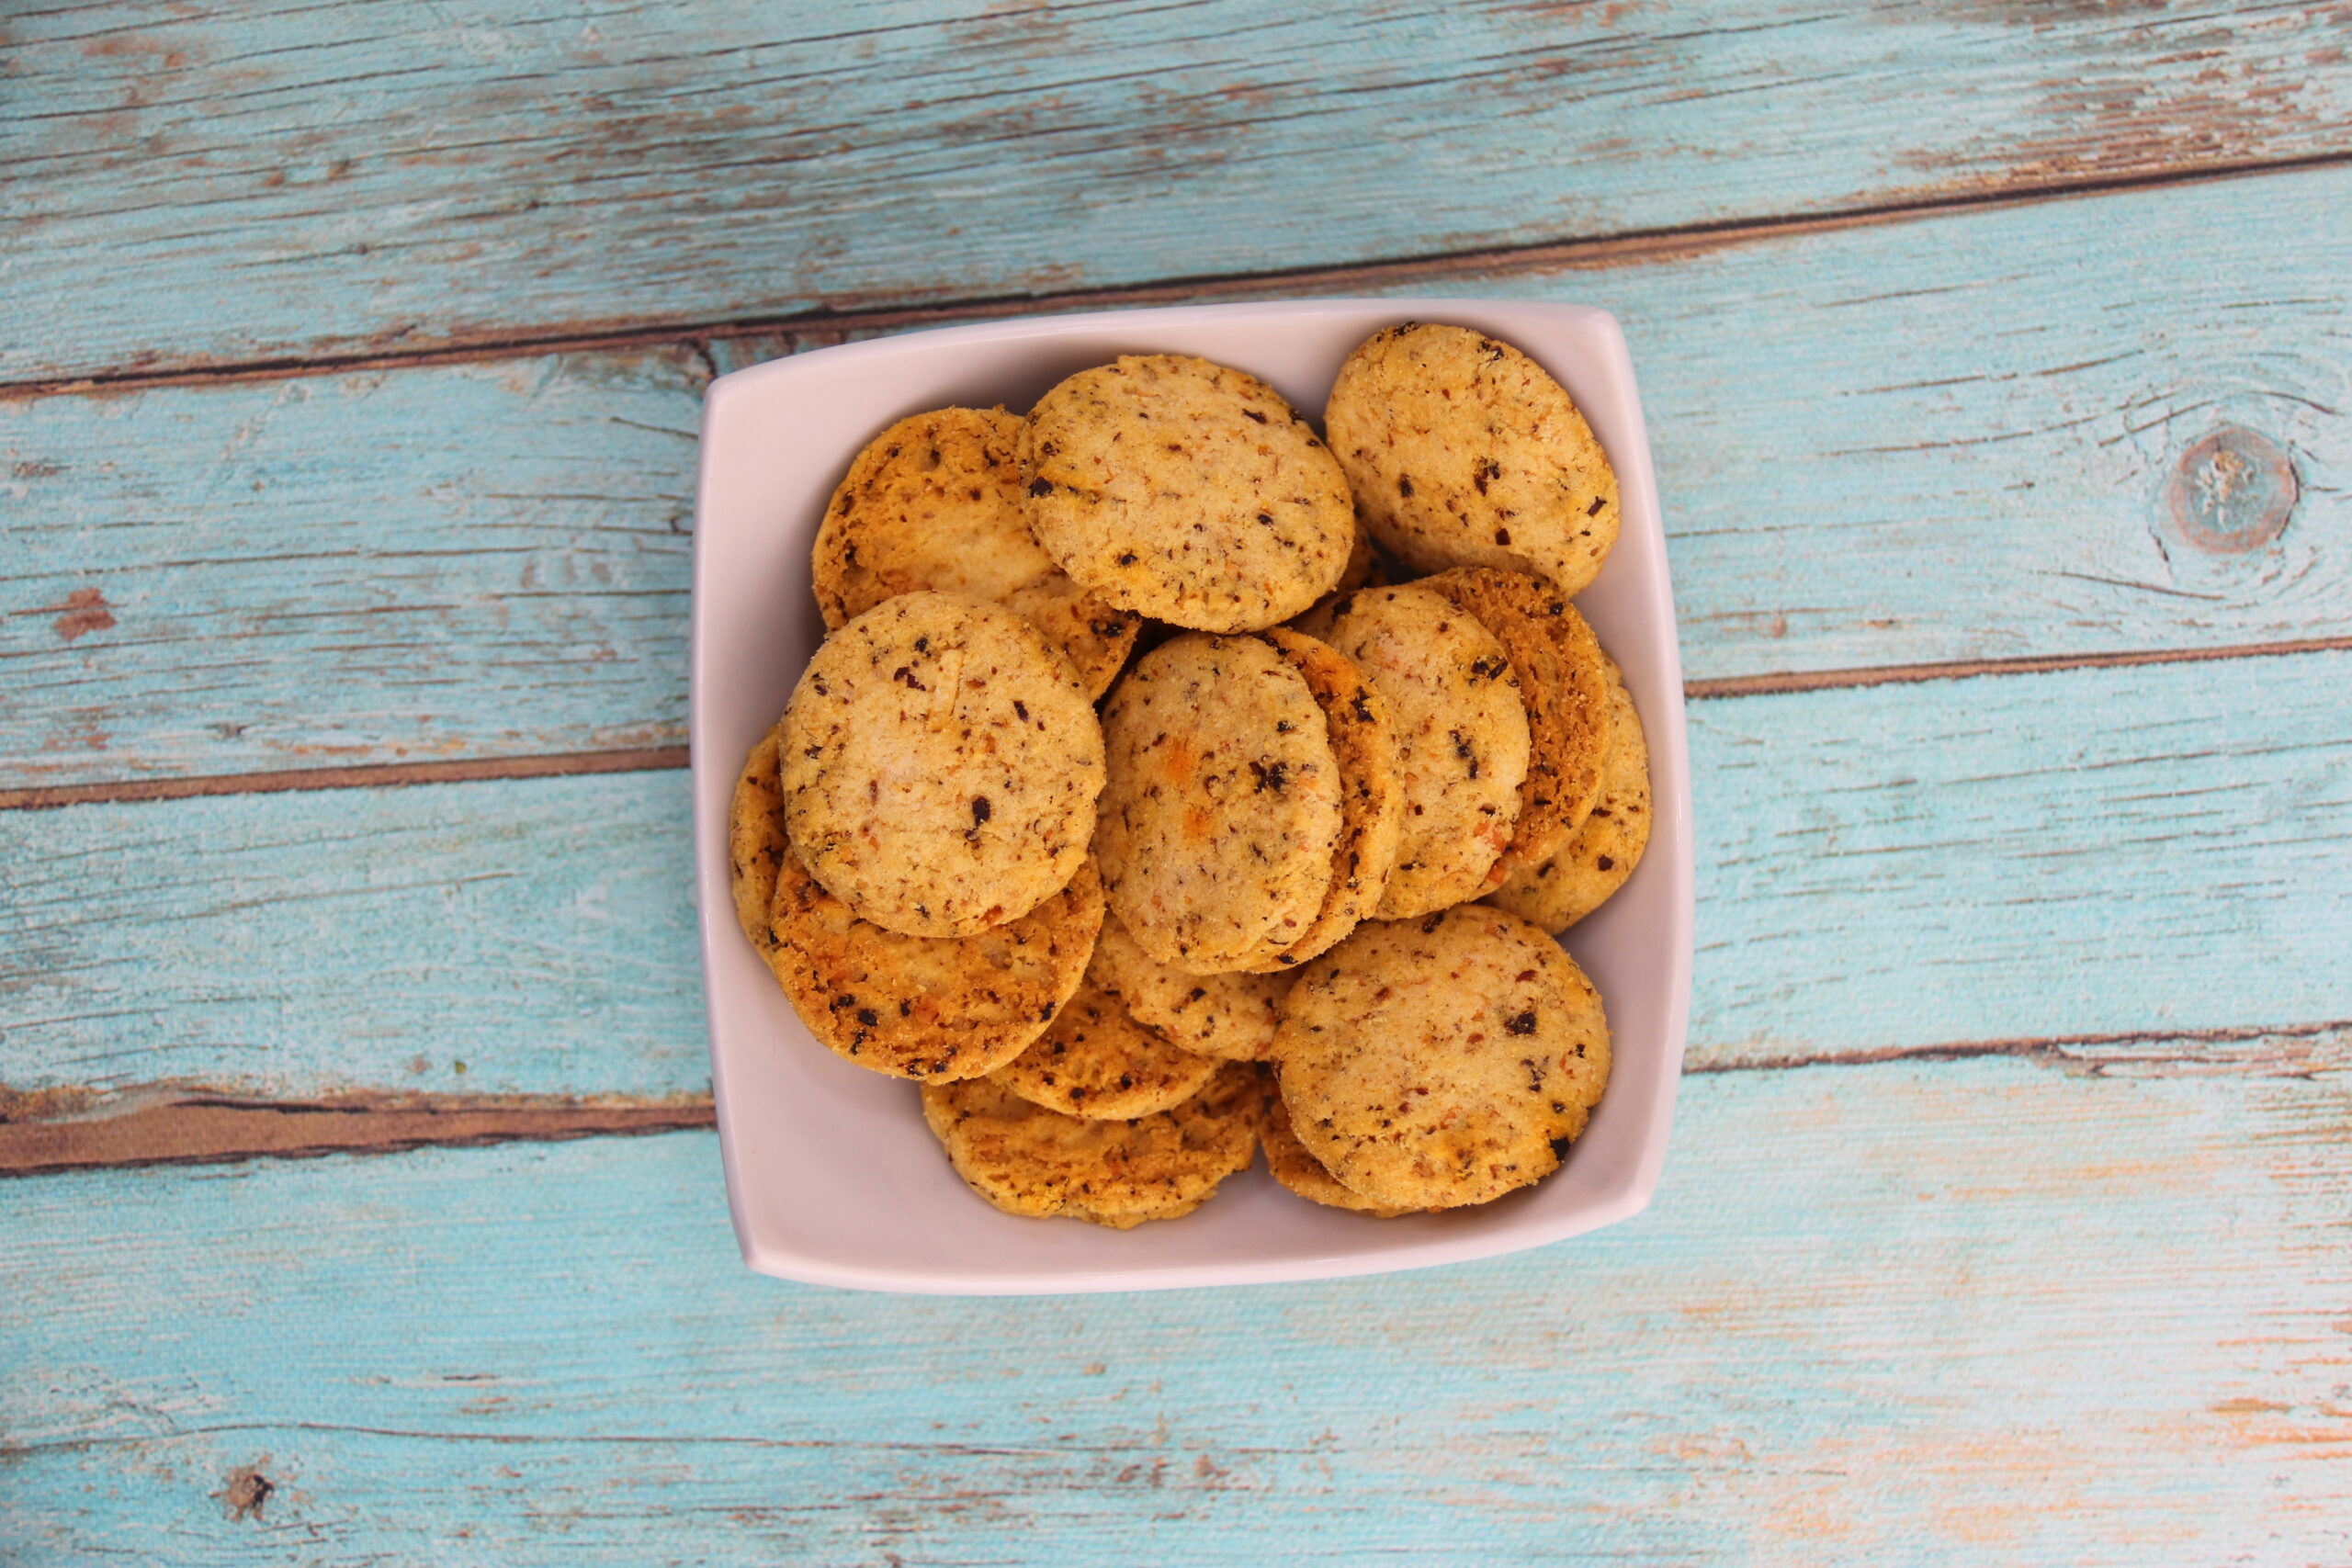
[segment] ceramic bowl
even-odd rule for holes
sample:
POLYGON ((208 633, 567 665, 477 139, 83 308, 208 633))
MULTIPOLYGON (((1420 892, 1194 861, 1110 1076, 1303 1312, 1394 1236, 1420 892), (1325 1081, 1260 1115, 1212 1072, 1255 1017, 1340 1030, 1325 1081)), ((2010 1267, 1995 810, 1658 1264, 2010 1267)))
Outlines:
POLYGON ((1037 317, 925 332, 808 353, 718 378, 705 400, 695 551, 691 705, 695 842, 714 1089, 730 1209, 745 1260, 760 1272, 832 1286, 944 1293, 1040 1293, 1241 1284, 1349 1275, 1460 1261, 1557 1242, 1637 1213, 1660 1179, 1684 1043, 1693 937, 1691 827, 1679 651, 1655 481, 1628 348, 1614 319, 1592 308, 1472 299, 1390 299, 1295 301, 1037 317), (1603 1099, 1563 1168, 1535 1187, 1479 1208, 1384 1221, 1313 1205, 1275 1186, 1260 1163, 1189 1217, 1125 1231, 1001 1214, 965 1188, 923 1124, 914 1085, 854 1067, 812 1041, 734 920, 726 818, 743 756, 777 716, 823 629, 808 584, 811 541, 825 504, 854 454, 885 425, 910 413, 952 404, 1023 408, 1066 375, 1129 352, 1197 355, 1263 376, 1300 409, 1317 416, 1343 356, 1378 327, 1414 319, 1469 325, 1519 345, 1566 385, 1611 457, 1622 483, 1623 533, 1600 576, 1576 601, 1623 671, 1648 733, 1656 808, 1653 839, 1635 874, 1608 904, 1567 932, 1564 943, 1600 989, 1613 1033, 1613 1074, 1603 1099))

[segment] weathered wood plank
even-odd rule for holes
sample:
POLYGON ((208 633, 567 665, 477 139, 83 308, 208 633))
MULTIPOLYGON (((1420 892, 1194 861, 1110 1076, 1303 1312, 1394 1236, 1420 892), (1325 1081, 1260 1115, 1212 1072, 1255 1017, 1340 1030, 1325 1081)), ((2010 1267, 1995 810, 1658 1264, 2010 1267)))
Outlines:
POLYGON ((53 399, 0 406, 0 474, 14 473, 0 520, 0 585, 12 614, 0 623, 0 723, 9 782, 32 784, 682 744, 696 402, 708 373, 689 350, 560 357, 180 391, 53 399))
MULTIPOLYGON (((2341 896, 2352 874, 2352 652, 1740 697, 1695 705, 1690 714, 1701 906, 1691 1062, 1786 1061, 2060 1038, 2308 1026, 2352 1020, 2352 908, 2341 896)), ((707 1066, 690 902, 684 775, 657 773, 0 812, 0 1086, 20 1090, 184 1081, 288 1099, 353 1089, 676 1097, 706 1090, 707 1066)))
MULTIPOLYGON (((1945 661, 2222 647, 2342 635, 2352 581, 2352 171, 2331 170, 1773 241, 1621 268, 1459 276, 1449 288, 1602 303, 1624 319, 1640 366, 1674 557, 1687 671, 1702 681, 1945 661), (2263 471, 2227 469, 2195 455, 2224 425, 2287 455, 2295 500, 2277 537, 2234 551, 2190 537, 2171 492, 2186 464, 2189 497, 2226 496, 2227 517, 2259 521, 2263 471)), ((246 773, 307 766, 556 754, 683 741, 688 525, 701 355, 677 349, 0 403, 0 788, 246 773)), ((715 344, 722 365, 786 345, 715 344)))
POLYGON ((1658 1202, 1631 1224, 1511 1259, 1377 1280, 1111 1298, 955 1301, 829 1292, 752 1279, 732 1255, 712 1138, 695 1134, 184 1173, 120 1171, 0 1184, 6 1299, 44 1303, 0 1328, 0 1531, 30 1563, 115 1553, 194 1563, 832 1562, 1552 1562, 2305 1563, 2352 1554, 2352 1428, 2341 1395, 2352 1156, 2341 1053, 2331 1075, 2190 1082, 2071 1077, 2013 1060, 1727 1074, 1691 1081, 1658 1202))
POLYGON ((0 189, 10 263, 0 307, 0 375, 9 378, 334 355, 944 299, 976 299, 1374 260, 2124 179, 2352 152, 2352 86, 2339 8, 2326 5, 2188 10, 1898 4, 1860 12, 1760 0, 1675 8, 1415 2, 1273 12, 1240 0, 967 8, 907 0, 841 9, 485 0, 455 8, 277 4, 220 11, 86 1, 14 12, 7 27, 11 186, 0 189))

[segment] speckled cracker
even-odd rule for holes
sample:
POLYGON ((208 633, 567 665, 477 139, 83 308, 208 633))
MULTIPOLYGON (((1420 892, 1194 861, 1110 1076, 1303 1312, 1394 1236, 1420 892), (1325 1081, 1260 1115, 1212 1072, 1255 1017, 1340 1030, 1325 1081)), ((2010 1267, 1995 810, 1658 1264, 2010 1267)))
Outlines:
POLYGON ((1291 974, 1228 973, 1198 976, 1160 963, 1143 951, 1113 915, 1105 918, 1093 956, 1092 976, 1120 998, 1133 1019, 1192 1051, 1229 1060, 1256 1061, 1270 1058, 1282 1000, 1291 983, 1291 974))
POLYGON ((1381 919, 1408 919, 1478 895, 1488 886, 1488 872, 1512 836, 1530 760, 1529 718, 1502 643, 1480 623, 1427 587, 1406 585, 1361 591, 1341 603, 1326 640, 1355 663, 1389 704, 1405 804, 1400 846, 1377 912, 1381 919))
POLYGON ((1322 1205, 1367 1213, 1379 1218, 1391 1218, 1414 1212, 1410 1209, 1380 1205, 1340 1183, 1300 1142, 1293 1129, 1287 1105, 1278 1094, 1269 1103, 1267 1123, 1261 1132, 1270 1170, 1279 1183, 1297 1195, 1322 1205))
POLYGON ((1070 377, 1045 394, 1031 413, 1025 446, 1030 525, 1039 541, 1071 578, 1115 606, 1187 627, 1222 633, 1262 628, 1295 616, 1332 587, 1346 567, 1356 527, 1346 478, 1331 453, 1272 387, 1245 372, 1181 355, 1130 356, 1070 377))
POLYGON ((1266 1089, 1260 1067, 1228 1062, 1196 1098, 1170 1110, 1127 1121, 1080 1119, 1036 1106, 988 1079, 923 1086, 924 1117, 958 1175, 987 1201, 1010 1213, 1035 1217, 1061 1214, 1122 1229, 1150 1220, 1179 1217, 1207 1201, 1222 1179, 1249 1167, 1264 1114, 1266 1089))
POLYGON ((1095 848, 1109 903, 1137 943, 1156 960, 1193 973, 1212 974, 1270 963, 1311 926, 1322 907, 1343 821, 1340 773, 1322 712, 1304 677, 1268 643, 1257 637, 1187 634, 1144 655, 1112 693, 1102 720, 1110 781, 1102 795, 1095 848))
POLYGON ((953 1078, 983 1075, 1014 1058, 1045 1030, 1079 987, 1104 913, 1099 879, 1086 863, 1068 886, 1021 918, 968 938, 931 939, 901 935, 859 919, 810 877, 785 840, 774 731, 753 750, 737 790, 730 834, 738 918, 811 1034, 837 1055, 873 1070, 912 1078, 953 1078))
POLYGON ((1511 661, 1530 722, 1531 758, 1513 837, 1489 874, 1492 882, 1552 857, 1567 842, 1598 800, 1610 733, 1607 660, 1588 624, 1563 594, 1536 577, 1489 568, 1466 568, 1423 579, 1419 585, 1442 594, 1497 635, 1511 661))
POLYGON ((1019 1055, 991 1075, 994 1082, 1032 1102, 1064 1113, 1091 1119, 1129 1119, 1170 1109, 1192 1098, 1204 1087, 1218 1068, 1218 1059, 1181 1049, 1132 1018, 1121 1000, 1089 979, 1044 1033, 1019 1055))
POLYGON ((1485 900, 1555 933, 1577 922, 1600 905, 1629 879, 1645 850, 1651 829, 1652 804, 1645 735, 1631 696, 1613 663, 1607 667, 1611 743, 1600 772, 1598 801, 1576 835, 1552 858, 1517 871, 1485 900))
POLYGON ((1555 1168, 1605 1088, 1611 1042, 1600 996, 1571 958, 1542 930, 1498 909, 1467 904, 1412 921, 1369 922, 1329 953, 1303 968, 1288 998, 1277 1041, 1283 1093, 1301 1144, 1343 1184, 1380 1205, 1437 1208, 1480 1203, 1537 1180, 1555 1168))
POLYGON ((1306 681, 1322 712, 1341 779, 1341 830, 1332 852, 1329 885, 1317 917, 1264 969, 1289 968, 1329 949, 1371 915, 1381 900, 1401 841, 1404 796, 1396 765, 1396 739, 1386 702, 1354 663, 1322 642, 1286 628, 1274 627, 1261 634, 1306 681))
POLYGON ((1067 884, 1085 854, 1104 776, 1101 731, 1086 691, 1067 660, 1023 616, 994 604, 926 592, 896 596, 854 619, 822 644, 802 675, 785 715, 781 742, 786 836, 809 874, 861 917, 910 936, 967 936, 1019 917, 1067 884))
POLYGON ((1326 411, 1330 444, 1345 468, 1361 514, 1381 546, 1417 571, 1432 572, 1463 564, 1535 572, 1569 595, 1580 591, 1597 575, 1620 529, 1619 490, 1613 468, 1583 416, 1559 382, 1519 350, 1468 328, 1409 322, 1377 333, 1354 351, 1340 370, 1326 411))
POLYGON ((1089 594, 1062 571, 1037 543, 1026 521, 1019 443, 1025 421, 1002 410, 948 408, 910 416, 888 427, 858 454, 828 505, 812 553, 813 589, 827 627, 836 629, 890 597, 925 589, 1004 604, 1028 617, 1069 657, 1091 695, 1099 696, 1115 677, 1134 645, 1138 619, 1089 594))

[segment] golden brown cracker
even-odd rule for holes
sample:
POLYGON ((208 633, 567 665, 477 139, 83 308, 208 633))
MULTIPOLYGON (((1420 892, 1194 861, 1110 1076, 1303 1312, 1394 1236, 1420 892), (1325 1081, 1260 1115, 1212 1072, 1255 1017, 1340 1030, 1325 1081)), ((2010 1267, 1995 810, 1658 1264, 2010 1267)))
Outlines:
POLYGON ((1112 915, 1105 918, 1094 954, 1092 974, 1105 988, 1116 993, 1135 1020, 1191 1051, 1228 1060, 1257 1061, 1270 1058, 1282 1000, 1292 980, 1288 971, 1266 974, 1235 972, 1198 976, 1159 962, 1142 949, 1112 915))
POLYGON ((1600 794, 1601 767, 1610 739, 1609 679, 1605 656, 1589 626, 1565 595, 1536 577, 1488 568, 1464 568, 1422 579, 1418 585, 1440 593, 1496 634, 1510 657, 1529 718, 1530 762, 1511 840, 1488 874, 1492 884, 1555 855, 1582 824, 1600 794))
POLYGON ((1037 401, 1025 435, 1028 520, 1038 540, 1070 577, 1114 606, 1189 628, 1217 632, 1253 630, 1289 619, 1330 589, 1345 568, 1356 528, 1345 476, 1329 451, 1272 388, 1248 373, 1182 355, 1133 355, 1068 377, 1037 401))
POLYGON ((1601 768, 1598 801, 1576 834, 1551 858, 1515 872, 1485 900, 1555 933, 1576 923, 1614 894, 1629 878, 1645 853, 1651 831, 1652 802, 1646 743, 1639 715, 1614 664, 1609 668, 1610 746, 1601 768))
POLYGON ((1302 969, 1286 1002, 1276 1046, 1282 1089, 1299 1141, 1345 1186, 1385 1206, 1444 1208, 1486 1202, 1555 1170, 1606 1086, 1611 1040, 1600 996, 1572 959, 1543 931, 1498 909, 1465 904, 1416 920, 1368 922, 1339 947, 1302 969))
POLYGON ((1304 677, 1268 643, 1255 637, 1214 637, 1194 633, 1179 637, 1140 658, 1111 694, 1102 718, 1109 776, 1094 846, 1110 903, 1135 941, 1160 963, 1202 975, 1251 967, 1273 959, 1309 928, 1322 908, 1342 822, 1340 771, 1320 708, 1304 677))
POLYGON ((1331 947, 1379 905, 1401 842, 1404 795, 1397 772, 1396 732, 1385 700, 1353 662, 1322 642, 1286 628, 1276 627, 1261 634, 1303 676, 1322 712, 1341 781, 1341 830, 1332 852, 1330 882, 1321 908, 1313 921, 1262 969, 1289 968, 1331 947))
POLYGON ((1003 604, 1027 616, 1069 656, 1093 697, 1105 691, 1128 655, 1139 625, 1136 617, 1094 598, 1068 577, 1037 543, 1027 524, 1019 447, 1024 420, 1001 409, 946 408, 912 415, 892 423, 859 452, 829 502, 812 550, 812 584, 826 626, 834 631, 891 596, 927 589, 1003 604))
POLYGON ((923 1086, 924 1116, 957 1173, 980 1197, 1007 1213, 1034 1217, 1061 1214, 1118 1228, 1188 1213, 1213 1195, 1219 1182, 1250 1165, 1265 1112, 1266 1087, 1260 1068, 1228 1062, 1200 1094, 1179 1107, 1130 1120, 1091 1120, 1070 1116, 1035 1105, 987 1078, 923 1086))
POLYGON ((1326 410, 1331 446, 1347 473, 1360 514, 1382 547, 1419 572, 1476 564, 1533 572, 1567 595, 1579 592, 1597 575, 1620 529, 1619 489, 1610 460, 1569 395, 1550 374, 1518 349, 1468 328, 1409 321, 1374 333, 1342 364, 1326 410))
POLYGON ((1101 729, 1085 689, 1069 661, 1026 618, 992 603, 922 591, 888 599, 827 638, 800 677, 784 717, 781 760, 786 835, 808 872, 862 918, 911 936, 964 936, 1017 918, 1068 883, 1087 851, 1104 776, 1101 729))
POLYGON ((1089 979, 1043 1033, 1020 1055, 991 1074, 994 1081, 1032 1102, 1070 1115, 1091 1119, 1128 1119, 1170 1109, 1198 1094, 1218 1068, 1218 1059, 1183 1050, 1133 1019, 1119 998, 1089 979))

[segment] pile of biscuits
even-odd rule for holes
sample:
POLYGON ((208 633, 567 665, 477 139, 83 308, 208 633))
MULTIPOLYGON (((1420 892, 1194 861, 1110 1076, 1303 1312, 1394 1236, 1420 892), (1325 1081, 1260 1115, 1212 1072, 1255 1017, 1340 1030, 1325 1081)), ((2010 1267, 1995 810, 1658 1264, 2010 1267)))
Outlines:
POLYGON ((1029 412, 950 408, 899 420, 854 457, 814 545, 815 593, 830 633, 740 778, 730 828, 739 920, 814 1037, 854 1064, 921 1082, 923 1114, 962 1179, 1001 1210, 1125 1227, 1195 1209, 1263 1146, 1279 1182, 1313 1201, 1383 1216, 1487 1202, 1556 1169, 1607 1084, 1611 1038, 1600 995, 1554 938, 1626 881, 1648 840, 1649 785, 1644 732, 1620 674, 1570 601, 1600 570, 1619 529, 1617 479, 1569 394, 1518 349, 1466 328, 1409 322, 1374 333, 1341 367, 1318 433, 1268 384, 1241 370, 1177 355, 1134 355, 1069 377, 1029 412))

